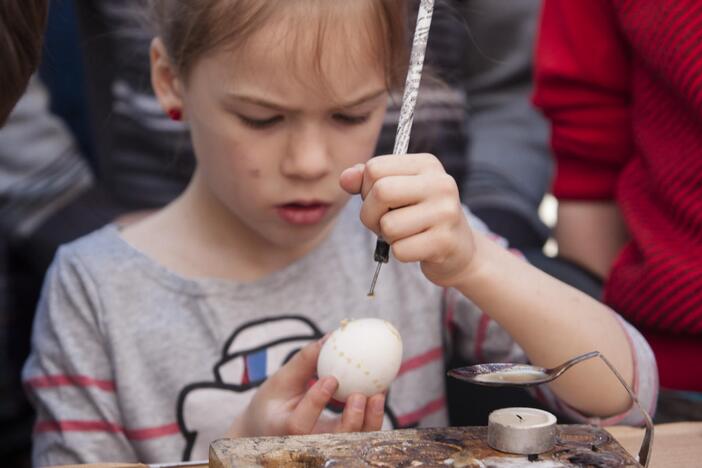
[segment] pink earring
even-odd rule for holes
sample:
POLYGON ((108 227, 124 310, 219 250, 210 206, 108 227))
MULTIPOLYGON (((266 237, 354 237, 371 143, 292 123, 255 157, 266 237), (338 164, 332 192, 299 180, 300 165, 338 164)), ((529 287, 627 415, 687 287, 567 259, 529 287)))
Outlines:
POLYGON ((180 121, 182 118, 182 111, 178 108, 172 108, 168 110, 168 115, 172 120, 176 121, 180 121))

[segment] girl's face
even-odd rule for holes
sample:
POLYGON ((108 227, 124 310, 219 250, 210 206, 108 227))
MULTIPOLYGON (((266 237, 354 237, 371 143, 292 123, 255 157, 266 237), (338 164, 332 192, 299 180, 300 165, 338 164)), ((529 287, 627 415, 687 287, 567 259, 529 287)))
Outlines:
MULTIPOLYGON (((344 169, 366 161, 372 156, 382 124, 387 102, 386 79, 382 66, 372 55, 364 57, 358 45, 347 42, 345 34, 326 33, 321 60, 312 59, 318 51, 304 35, 293 40, 279 26, 262 29, 235 52, 225 50, 213 53, 197 61, 185 84, 176 78, 172 80, 172 97, 182 105, 185 119, 189 125, 198 165, 191 187, 211 206, 218 207, 244 235, 254 236, 269 245, 284 249, 297 248, 321 240, 348 198, 339 186, 338 177, 344 169)), ((162 104, 169 109, 168 96, 162 96, 155 82, 162 104)))

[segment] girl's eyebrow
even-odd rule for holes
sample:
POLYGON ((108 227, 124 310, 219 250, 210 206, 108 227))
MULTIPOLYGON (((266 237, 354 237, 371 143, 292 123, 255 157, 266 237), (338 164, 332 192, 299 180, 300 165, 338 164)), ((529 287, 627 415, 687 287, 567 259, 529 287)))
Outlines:
POLYGON ((373 100, 387 93, 387 89, 382 89, 367 94, 347 103, 344 103, 337 106, 339 108, 349 108, 357 106, 373 100))
MULTIPOLYGON (((228 98, 235 100, 246 102, 278 111, 284 111, 288 112, 294 110, 271 101, 268 101, 262 98, 241 94, 229 94, 228 98)), ((345 108, 351 108, 373 100, 387 93, 386 89, 380 89, 362 96, 346 103, 340 103, 334 107, 340 109, 345 108)))

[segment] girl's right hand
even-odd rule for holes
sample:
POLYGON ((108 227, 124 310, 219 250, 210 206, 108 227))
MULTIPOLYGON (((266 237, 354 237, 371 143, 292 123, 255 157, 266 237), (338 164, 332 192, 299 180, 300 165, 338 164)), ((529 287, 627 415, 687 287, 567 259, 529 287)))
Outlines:
POLYGON ((315 376, 317 361, 322 344, 321 340, 307 345, 294 355, 292 359, 266 380, 259 388, 243 413, 236 418, 228 434, 229 437, 277 436, 286 435, 301 435, 315 433, 373 431, 380 430, 384 416, 385 394, 378 394, 369 398, 360 394, 352 394, 347 401, 341 416, 329 417, 321 414, 337 389, 338 383, 334 377, 327 377, 320 379, 310 387, 309 383, 315 376))

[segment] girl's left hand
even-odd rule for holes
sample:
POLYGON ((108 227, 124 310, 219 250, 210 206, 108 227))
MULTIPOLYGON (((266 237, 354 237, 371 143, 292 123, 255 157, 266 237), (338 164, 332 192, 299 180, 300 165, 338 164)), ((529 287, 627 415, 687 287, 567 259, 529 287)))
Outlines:
POLYGON ((309 383, 316 373, 317 362, 322 345, 322 339, 305 346, 258 388, 249 404, 233 423, 227 435, 231 437, 298 435, 321 433, 376 431, 381 429, 384 417, 385 395, 381 393, 368 397, 361 394, 352 394, 347 401, 341 416, 329 416, 322 414, 337 388, 338 384, 334 377, 326 377, 319 380, 310 387, 309 383))
POLYGON ((422 271, 429 280, 442 287, 456 286, 472 271, 475 254, 474 239, 461 205, 457 185, 454 179, 448 175, 436 157, 430 154, 410 154, 399 156, 395 155, 374 157, 364 165, 360 164, 344 171, 340 177, 340 186, 350 194, 361 194, 364 201, 361 212, 361 220, 365 226, 381 236, 390 244, 394 257, 401 262, 421 262, 422 271))

